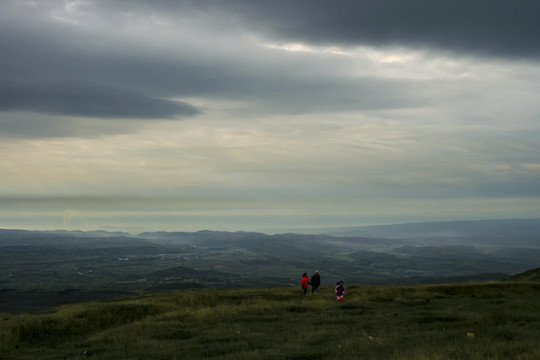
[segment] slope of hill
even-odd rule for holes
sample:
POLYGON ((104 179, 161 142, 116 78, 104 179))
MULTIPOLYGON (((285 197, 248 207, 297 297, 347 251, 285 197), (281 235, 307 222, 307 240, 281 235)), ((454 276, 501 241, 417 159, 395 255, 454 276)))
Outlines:
POLYGON ((2 330, 0 334, 0 359, 79 359, 83 358, 110 359, 292 359, 372 359, 377 360, 410 359, 513 359, 530 360, 540 358, 537 335, 540 325, 537 284, 528 282, 491 282, 459 284, 403 286, 347 286, 344 303, 336 302, 332 287, 324 286, 320 295, 316 293, 304 296, 298 288, 248 289, 206 289, 142 294, 121 299, 62 306, 51 312, 19 315, 2 314, 2 330))
POLYGON ((525 281, 536 282, 540 282, 540 268, 536 268, 510 277, 505 280, 512 281, 525 281))

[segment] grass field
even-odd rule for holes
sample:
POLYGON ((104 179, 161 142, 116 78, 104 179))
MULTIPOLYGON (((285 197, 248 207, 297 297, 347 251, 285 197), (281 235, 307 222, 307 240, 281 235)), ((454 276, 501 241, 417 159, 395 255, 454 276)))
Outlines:
POLYGON ((299 288, 245 289, 204 289, 144 294, 127 298, 62 306, 48 312, 24 314, 1 314, 0 345, 0 359, 253 359, 431 359, 540 359, 540 284, 533 282, 490 282, 440 285, 347 287, 344 304, 336 302, 331 287, 323 287, 321 295, 308 293, 305 297, 299 288))

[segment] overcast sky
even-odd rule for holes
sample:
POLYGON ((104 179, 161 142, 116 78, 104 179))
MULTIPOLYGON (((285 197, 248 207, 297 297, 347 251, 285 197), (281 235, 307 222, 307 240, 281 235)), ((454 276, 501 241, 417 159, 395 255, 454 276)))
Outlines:
POLYGON ((464 219, 515 218, 540 218, 540 1, 419 0, 269 1, 235 0, 151 1, 105 0, 5 0, 0 2, 0 228, 146 231, 249 230, 272 232, 331 227, 464 219))

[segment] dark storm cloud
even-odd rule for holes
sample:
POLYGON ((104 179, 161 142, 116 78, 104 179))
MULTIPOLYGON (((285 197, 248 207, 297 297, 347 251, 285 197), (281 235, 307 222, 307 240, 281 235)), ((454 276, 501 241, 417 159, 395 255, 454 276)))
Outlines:
MULTIPOLYGON (((236 54, 234 48, 225 50, 235 55, 233 60, 209 49, 213 57, 188 50, 172 52, 164 46, 148 49, 151 45, 142 41, 133 43, 125 38, 113 40, 95 32, 86 33, 82 30, 40 18, 30 23, 29 13, 8 18, 0 26, 0 48, 6 49, 5 55, 0 58, 0 69, 4 69, 0 77, 0 111, 20 111, 54 115, 100 118, 121 118, 140 119, 189 117, 197 115, 201 110, 185 102, 166 100, 172 98, 210 96, 223 99, 250 101, 255 109, 277 113, 293 113, 382 108, 394 108, 398 106, 414 106, 416 96, 405 96, 411 91, 402 91, 409 85, 402 81, 361 78, 353 79, 344 76, 332 77, 300 73, 308 66, 308 58, 284 62, 278 59, 273 63, 258 63, 264 54, 251 55, 255 61, 244 59, 243 54, 236 54), (118 51, 118 40, 122 50, 118 51)), ((105 17, 118 11, 114 6, 122 3, 101 3, 90 10, 105 17)), ((163 15, 168 14, 174 19, 184 13, 174 5, 169 13, 157 5, 165 5, 161 2, 151 8, 163 15)), ((11 117, 0 122, 4 127, 8 124, 19 133, 23 131, 23 124, 14 125, 11 117)), ((129 3, 133 11, 146 14, 146 4, 129 3)), ((25 122, 33 129, 28 131, 34 134, 37 121, 29 119, 25 122)), ((56 120, 48 125, 62 124, 66 121, 56 120)), ((193 42, 197 44, 197 34, 193 33, 193 42)), ((199 14, 204 22, 208 15, 199 14)), ((152 35, 155 41, 160 41, 158 35, 152 35)), ((61 126, 60 132, 65 132, 67 127, 61 126)), ((133 33, 128 38, 137 38, 133 33)))
MULTIPOLYGON (((346 74, 333 76, 333 68, 340 66, 339 62, 316 63, 312 58, 299 56, 273 62, 266 59, 268 51, 241 46, 241 34, 256 34, 276 43, 301 42, 317 45, 417 46, 478 54, 480 53, 505 56, 538 56, 540 52, 536 34, 540 33, 540 2, 468 1, 439 2, 423 0, 401 1, 346 1, 332 2, 311 0, 285 1, 208 0, 192 1, 97 1, 86 2, 47 1, 31 3, 6 2, 0 5, 0 110, 10 115, 0 120, 0 126, 14 125, 14 112, 35 113, 68 117, 150 119, 160 118, 175 119, 195 116, 202 111, 191 104, 173 99, 200 97, 248 102, 252 110, 276 113, 307 113, 421 106, 434 100, 428 84, 405 80, 358 77, 346 74), (172 24, 170 34, 147 25, 138 33, 138 22, 154 17, 172 24), (222 34, 227 34, 228 47, 220 44, 222 34), (321 66, 321 71, 303 72, 305 68, 321 66), (71 4, 77 10, 69 19, 71 4), (174 43, 176 33, 182 40, 174 43), (170 38, 161 44, 162 36, 170 38)), ((34 128, 40 121, 28 119, 27 126, 34 128)), ((23 133, 24 123, 10 128, 23 133)), ((55 120, 47 125, 62 124, 66 121, 55 120)))
MULTIPOLYGON (((111 56, 106 53, 99 54, 90 46, 82 46, 78 50, 66 44, 66 40, 77 35, 57 32, 40 23, 32 24, 10 20, 0 25, 0 47, 4 50, 0 60, 0 111, 21 111, 70 116, 143 119, 158 118, 177 118, 197 115, 199 110, 187 103, 159 98, 165 94, 154 91, 150 96, 142 85, 147 73, 153 73, 152 68, 141 67, 138 60, 130 60, 130 53, 122 57, 111 56), (134 84, 128 79, 143 79, 134 84)), ((81 36, 77 39, 83 44, 90 40, 81 36)), ((154 82, 159 82, 159 76, 154 82)))
POLYGON ((47 114, 93 117, 142 119, 147 118, 169 118, 179 116, 193 116, 199 112, 196 108, 188 104, 158 99, 142 95, 129 90, 123 90, 97 86, 81 82, 77 84, 57 82, 34 83, 30 84, 4 82, 0 90, 0 111, 20 111, 35 112, 47 114))
POLYGON ((299 41, 317 44, 363 45, 382 46, 391 45, 429 47, 451 51, 508 57, 538 57, 540 53, 540 43, 537 38, 540 33, 540 1, 474 0, 439 1, 427 0, 382 0, 378 1, 362 0, 347 0, 335 2, 320 0, 278 0, 266 2, 260 1, 237 0, 228 2, 203 1, 203 3, 225 8, 252 24, 254 31, 263 31, 284 41, 299 41))

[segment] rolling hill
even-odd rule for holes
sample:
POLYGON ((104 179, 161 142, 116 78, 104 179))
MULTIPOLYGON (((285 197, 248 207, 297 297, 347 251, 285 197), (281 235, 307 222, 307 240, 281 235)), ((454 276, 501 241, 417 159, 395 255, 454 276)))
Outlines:
POLYGON ((345 302, 336 302, 332 286, 323 286, 320 293, 304 295, 298 287, 273 288, 205 289, 144 293, 112 299, 60 306, 51 311, 27 314, 2 314, 2 331, 0 335, 0 359, 70 359, 93 358, 106 360, 121 359, 269 359, 371 359, 375 360, 460 359, 512 359, 531 360, 540 358, 537 335, 540 324, 538 297, 538 283, 531 282, 526 272, 518 277, 520 281, 509 281, 401 286, 357 286, 346 284, 345 302))
POLYGON ((521 281, 536 282, 540 282, 540 268, 536 268, 510 277, 505 280, 512 281, 521 281))

